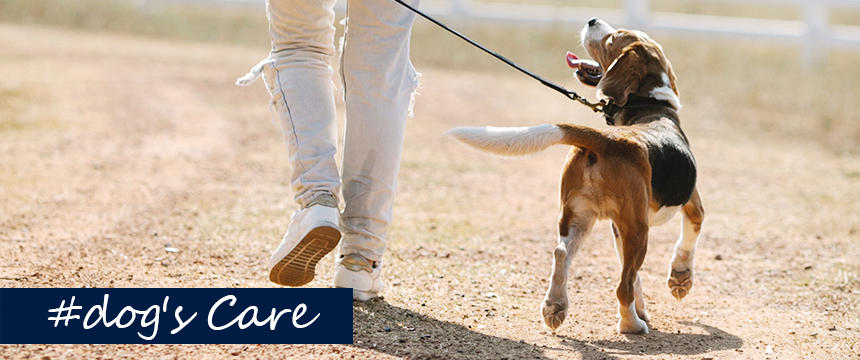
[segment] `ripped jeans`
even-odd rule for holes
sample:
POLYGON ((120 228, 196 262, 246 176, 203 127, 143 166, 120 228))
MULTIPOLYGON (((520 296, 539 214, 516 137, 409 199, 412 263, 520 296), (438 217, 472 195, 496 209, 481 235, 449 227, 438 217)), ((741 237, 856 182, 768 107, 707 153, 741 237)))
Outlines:
MULTIPOLYGON (((271 97, 273 110, 279 119, 288 148, 291 171, 291 184, 296 202, 303 208, 320 193, 330 193, 338 198, 341 188, 345 207, 342 213, 340 254, 358 253, 372 260, 381 260, 390 221, 403 144, 406 119, 411 115, 411 106, 420 75, 412 66, 409 55, 411 29, 415 14, 391 0, 349 0, 340 60, 340 67, 346 116, 341 173, 339 177, 335 156, 337 149, 337 132, 331 61, 335 54, 334 41, 335 0, 266 0, 267 15, 272 43, 271 55, 236 82, 240 85, 248 85, 262 74, 271 97)), ((417 6, 418 0, 411 0, 411 4, 417 6)))

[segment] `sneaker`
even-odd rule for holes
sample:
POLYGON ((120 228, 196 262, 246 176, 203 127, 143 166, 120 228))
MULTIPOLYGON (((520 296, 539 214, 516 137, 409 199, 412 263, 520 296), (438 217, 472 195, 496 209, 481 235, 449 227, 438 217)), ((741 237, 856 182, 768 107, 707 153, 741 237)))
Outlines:
POLYGON ((336 287, 353 289, 353 299, 361 301, 366 301, 379 296, 384 289, 384 285, 381 274, 381 264, 377 261, 372 261, 357 253, 345 255, 340 255, 335 264, 334 285, 336 287))
POLYGON ((299 286, 309 283, 314 277, 315 267, 319 260, 334 249, 342 236, 338 229, 339 213, 335 199, 331 194, 323 194, 318 196, 304 208, 293 213, 289 227, 280 245, 272 255, 269 261, 269 280, 277 284, 291 286, 299 286))

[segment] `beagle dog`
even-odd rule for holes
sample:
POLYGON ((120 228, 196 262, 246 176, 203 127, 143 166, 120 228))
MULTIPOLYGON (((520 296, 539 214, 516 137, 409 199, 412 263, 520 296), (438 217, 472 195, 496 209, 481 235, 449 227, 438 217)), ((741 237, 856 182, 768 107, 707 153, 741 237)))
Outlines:
POLYGON ((563 323, 569 307, 567 288, 568 270, 572 260, 597 219, 609 219, 621 270, 617 291, 619 319, 617 330, 622 333, 648 333, 648 317, 638 274, 646 253, 649 227, 665 223, 680 209, 683 214, 681 235, 675 246, 668 273, 667 284, 673 296, 680 300, 688 294, 693 284, 693 267, 694 253, 704 216, 702 204, 696 188, 696 163, 679 120, 678 111, 681 107, 675 74, 660 45, 643 32, 615 29, 604 21, 592 17, 582 31, 582 45, 596 62, 568 57, 569 64, 580 69, 575 73, 582 83, 596 87, 598 96, 616 110, 607 114, 607 122, 616 125, 599 129, 573 124, 542 125, 529 127, 468 127, 452 129, 449 134, 470 145, 486 151, 509 155, 534 153, 554 144, 571 145, 560 181, 561 212, 558 227, 558 243, 555 249, 550 284, 540 310, 546 323, 553 331, 563 323))

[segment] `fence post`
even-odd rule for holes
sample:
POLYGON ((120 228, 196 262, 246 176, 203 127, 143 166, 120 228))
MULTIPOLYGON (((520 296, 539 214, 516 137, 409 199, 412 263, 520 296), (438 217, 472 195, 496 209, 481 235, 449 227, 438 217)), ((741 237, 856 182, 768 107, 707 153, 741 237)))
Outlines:
POLYGON ((830 41, 829 34, 829 5, 827 1, 815 0, 805 0, 803 6, 804 20, 806 24, 806 35, 804 39, 804 61, 807 66, 821 64, 826 61, 829 50, 830 41))
POLYGON ((627 26, 636 29, 646 28, 650 22, 649 18, 650 0, 624 0, 624 9, 626 17, 627 26))

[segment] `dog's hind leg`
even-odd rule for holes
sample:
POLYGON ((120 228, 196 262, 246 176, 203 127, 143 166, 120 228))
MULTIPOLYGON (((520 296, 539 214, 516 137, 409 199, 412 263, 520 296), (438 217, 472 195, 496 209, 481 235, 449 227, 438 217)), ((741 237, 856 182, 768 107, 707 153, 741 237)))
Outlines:
POLYGON ((689 293, 693 284, 694 270, 693 266, 695 249, 700 232, 702 223, 704 219, 704 212, 698 192, 694 189, 693 193, 689 201, 683 206, 682 210, 683 214, 681 235, 674 248, 674 253, 671 261, 667 280, 667 284, 671 291, 673 296, 680 301, 689 293))
POLYGON ((647 223, 647 201, 641 198, 630 202, 631 206, 617 218, 612 218, 613 224, 617 227, 620 238, 620 247, 622 270, 618 287, 616 293, 619 303, 619 316, 618 331, 622 333, 648 333, 648 325, 638 316, 635 304, 635 291, 638 275, 638 271, 643 263, 647 248, 648 233, 649 227, 647 223))
MULTIPOLYGON (((635 307, 638 317, 646 322, 650 320, 647 312, 640 278, 637 274, 634 284, 634 289, 635 307)), ((623 266, 623 260, 621 251, 622 247, 621 239, 619 231, 617 227, 614 223, 610 223, 612 232, 615 240, 615 247, 619 262, 620 265, 623 266)))
POLYGON ((575 213, 569 204, 563 204, 559 224, 558 244, 553 253, 554 257, 549 287, 541 307, 541 312, 547 326, 554 330, 562 324, 566 316, 569 305, 567 290, 568 271, 573 257, 581 246, 594 224, 595 218, 594 214, 585 212, 575 213))

